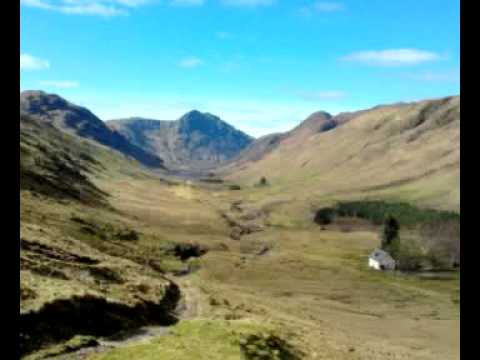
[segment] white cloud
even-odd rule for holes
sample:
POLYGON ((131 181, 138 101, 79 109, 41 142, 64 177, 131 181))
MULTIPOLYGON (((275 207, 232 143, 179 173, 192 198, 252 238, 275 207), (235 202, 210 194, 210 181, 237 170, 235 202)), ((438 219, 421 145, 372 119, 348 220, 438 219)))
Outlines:
POLYGON ((383 50, 379 51, 373 50, 356 52, 348 55, 341 58, 341 60, 360 63, 369 65, 388 66, 394 66, 415 65, 440 59, 440 56, 436 53, 429 51, 414 49, 391 49, 387 50, 383 50))
POLYGON ((122 15, 126 15, 126 11, 124 9, 120 9, 113 6, 106 6, 102 4, 96 3, 81 5, 71 6, 66 6, 61 8, 60 11, 65 14, 88 15, 99 15, 107 17, 122 15))
POLYGON ((40 70, 47 69, 51 66, 50 65, 49 61, 43 59, 37 58, 29 54, 20 54, 20 69, 23 70, 40 70))
POLYGON ((128 10, 148 3, 152 0, 20 0, 21 5, 28 7, 54 11, 66 14, 87 15, 96 15, 108 17, 128 14, 128 10))
MULTIPOLYGON (((144 5, 148 3, 152 2, 152 0, 110 0, 110 2, 116 3, 130 7, 137 7, 141 5, 144 5)), ((72 0, 74 1, 76 0, 72 0)))
POLYGON ((187 7, 202 6, 205 2, 205 0, 171 0, 169 4, 172 6, 187 7))
POLYGON ((275 1, 276 0, 221 0, 221 3, 226 6, 247 7, 268 6, 273 5, 275 1))
POLYGON ((189 57, 181 60, 178 65, 183 68, 188 68, 188 69, 197 67, 203 64, 204 63, 203 60, 200 59, 196 57, 189 57))
POLYGON ((339 2, 332 2, 318 1, 308 5, 304 6, 300 8, 300 14, 307 16, 311 16, 316 13, 330 13, 344 11, 346 8, 344 4, 339 2))
POLYGON ((40 81, 40 84, 43 86, 55 88, 64 89, 76 88, 79 87, 79 83, 75 81, 65 81, 47 80, 43 80, 45 81, 40 81))

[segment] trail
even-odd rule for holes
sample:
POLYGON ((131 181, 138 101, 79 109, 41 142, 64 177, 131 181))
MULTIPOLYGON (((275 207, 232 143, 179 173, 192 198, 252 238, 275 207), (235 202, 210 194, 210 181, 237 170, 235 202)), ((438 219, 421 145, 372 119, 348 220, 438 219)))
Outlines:
POLYGON ((173 281, 174 281, 179 285, 182 290, 182 297, 180 300, 176 310, 176 313, 179 320, 186 320, 195 318, 199 317, 202 312, 201 302, 199 293, 198 289, 191 285, 191 281, 188 279, 177 277, 171 277, 173 281))
MULTIPOLYGON (((119 333, 113 336, 106 338, 101 338, 97 339, 98 345, 93 347, 83 348, 71 353, 50 357, 47 359, 68 360, 84 360, 93 354, 105 352, 113 349, 127 346, 147 343, 158 337, 171 335, 171 326, 149 325, 119 333)), ((182 295, 177 304, 174 314, 179 321, 197 318, 202 312, 201 297, 197 288, 192 285, 190 280, 184 277, 170 276, 169 279, 178 285, 181 290, 182 295)))

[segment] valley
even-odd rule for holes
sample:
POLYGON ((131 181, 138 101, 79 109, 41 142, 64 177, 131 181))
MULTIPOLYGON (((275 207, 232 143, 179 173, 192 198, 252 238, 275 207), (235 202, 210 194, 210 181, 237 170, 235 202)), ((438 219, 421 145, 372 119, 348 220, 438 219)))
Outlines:
MULTIPOLYGON (((193 150, 176 150, 170 154, 184 154, 181 162, 161 158, 162 153, 147 153, 162 160, 162 167, 148 168, 114 148, 39 120, 34 113, 20 119, 21 135, 20 248, 21 277, 20 288, 22 358, 29 359, 149 360, 154 359, 446 359, 459 359, 459 270, 442 280, 397 272, 378 272, 368 267, 368 255, 381 244, 382 226, 359 216, 339 216, 323 226, 313 222, 317 210, 345 200, 404 202, 419 208, 459 212, 459 96, 417 103, 387 106, 335 117, 319 112, 291 132, 248 142, 228 158, 212 165, 213 151, 207 157, 208 167, 191 168, 193 150)), ((401 222, 401 237, 416 232, 401 222)))

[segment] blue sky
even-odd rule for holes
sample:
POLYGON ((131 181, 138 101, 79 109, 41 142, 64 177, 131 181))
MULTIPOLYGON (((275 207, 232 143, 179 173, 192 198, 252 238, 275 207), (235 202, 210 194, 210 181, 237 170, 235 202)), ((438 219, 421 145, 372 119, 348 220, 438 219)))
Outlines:
POLYGON ((460 41, 459 36, 459 0, 348 0, 342 1, 290 0, 21 0, 20 59, 21 90, 40 89, 58 94, 73 102, 87 107, 103 119, 136 116, 168 120, 177 118, 192 109, 211 112, 254 136, 290 129, 314 111, 323 110, 333 113, 362 109, 380 104, 459 94, 460 41))

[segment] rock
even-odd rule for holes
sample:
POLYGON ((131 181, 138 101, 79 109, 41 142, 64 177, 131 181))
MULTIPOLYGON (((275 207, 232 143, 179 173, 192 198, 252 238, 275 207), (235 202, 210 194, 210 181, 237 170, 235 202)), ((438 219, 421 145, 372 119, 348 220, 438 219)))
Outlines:
POLYGON ((243 229, 241 227, 237 226, 236 226, 232 228, 230 235, 231 238, 235 240, 240 240, 240 239, 243 234, 243 229))

